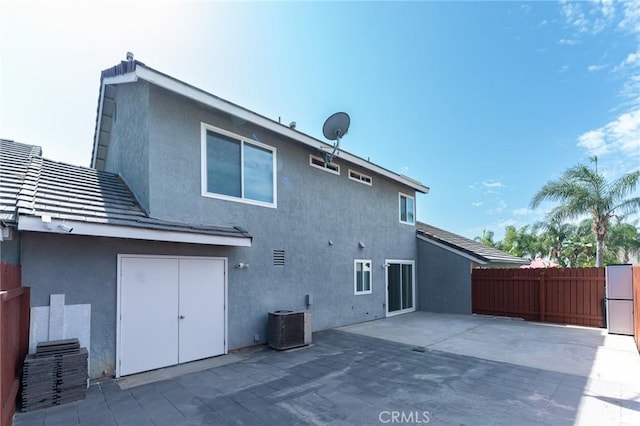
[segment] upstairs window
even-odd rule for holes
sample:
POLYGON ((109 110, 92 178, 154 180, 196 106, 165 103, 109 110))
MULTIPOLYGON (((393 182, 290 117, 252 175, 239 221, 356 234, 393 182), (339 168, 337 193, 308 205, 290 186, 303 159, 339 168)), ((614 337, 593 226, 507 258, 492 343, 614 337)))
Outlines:
POLYGON ((309 164, 313 167, 321 169, 334 174, 340 175, 340 165, 333 163, 326 163, 322 158, 310 155, 309 160, 309 164))
POLYGON ((349 179, 354 180, 367 185, 371 186, 372 184, 372 179, 370 176, 357 172, 353 170, 349 169, 349 179))
POLYGON ((358 295, 361 294, 368 294, 372 293, 371 280, 371 260, 364 260, 356 259, 354 262, 354 294, 358 295))
POLYGON ((203 160, 202 169, 202 192, 204 196, 272 207, 276 207, 276 151, 273 147, 237 136, 225 131, 206 125, 202 123, 202 156, 203 160))
POLYGON ((399 195, 399 215, 400 223, 415 225, 415 206, 414 197, 401 193, 399 195))

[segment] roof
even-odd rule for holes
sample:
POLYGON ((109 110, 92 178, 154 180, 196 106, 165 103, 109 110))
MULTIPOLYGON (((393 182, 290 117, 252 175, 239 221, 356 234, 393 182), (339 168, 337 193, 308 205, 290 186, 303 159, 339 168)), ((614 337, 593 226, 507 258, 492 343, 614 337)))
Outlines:
POLYGON ((21 144, 10 140, 0 139, 0 220, 6 224, 17 224, 16 206, 18 194, 21 188, 31 161, 33 157, 38 157, 42 155, 42 151, 41 147, 30 145, 21 144))
MULTIPOLYGON (((314 138, 306 134, 216 96, 151 68, 140 62, 132 59, 121 63, 102 72, 100 91, 91 163, 92 167, 103 169, 106 158, 110 141, 110 135, 114 106, 114 85, 134 82, 142 80, 178 94, 190 99, 272 131, 304 145, 326 152, 333 152, 333 145, 314 138)), ((341 149, 336 153, 336 157, 405 185, 421 193, 428 193, 429 188, 417 181, 406 176, 391 171, 362 158, 349 153, 341 149)))
POLYGON ((417 222, 417 237, 425 241, 430 242, 443 248, 481 264, 528 264, 529 260, 514 256, 510 254, 445 230, 421 222, 417 222))
POLYGON ((20 230, 155 240, 226 245, 250 245, 251 237, 245 230, 235 227, 196 225, 165 221, 151 217, 142 209, 129 188, 117 174, 43 159, 39 147, 0 140, 2 155, 2 175, 15 176, 10 186, 12 198, 6 197, 6 211, 11 213, 20 230), (16 171, 12 174, 5 171, 5 166, 16 171))

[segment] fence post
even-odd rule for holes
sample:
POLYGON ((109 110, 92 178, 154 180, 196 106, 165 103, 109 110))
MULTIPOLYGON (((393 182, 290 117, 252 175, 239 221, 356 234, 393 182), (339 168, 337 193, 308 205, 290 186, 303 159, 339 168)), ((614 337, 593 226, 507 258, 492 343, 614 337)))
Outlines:
POLYGON ((546 308, 545 303, 545 273, 541 271, 539 279, 539 310, 540 322, 545 322, 545 312, 546 308))

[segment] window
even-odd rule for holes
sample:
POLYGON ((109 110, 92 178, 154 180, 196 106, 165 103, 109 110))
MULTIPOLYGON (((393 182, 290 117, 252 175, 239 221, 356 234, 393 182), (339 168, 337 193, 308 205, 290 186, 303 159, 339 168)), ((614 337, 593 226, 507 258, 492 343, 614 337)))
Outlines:
POLYGON ((356 259, 354 262, 354 294, 358 295, 361 294, 368 294, 372 293, 371 282, 371 260, 362 260, 356 259))
POLYGON ((272 207, 276 207, 276 149, 258 142, 251 141, 202 123, 202 195, 211 197, 272 207))
POLYGON ((349 169, 349 179, 351 179, 365 184, 371 186, 372 184, 372 179, 370 176, 357 172, 353 170, 349 169))
POLYGON ((405 224, 409 224, 411 225, 415 224, 415 210, 414 197, 401 193, 399 195, 399 204, 400 222, 405 224))
POLYGON ((339 175, 340 173, 340 165, 333 163, 326 163, 322 158, 311 155, 310 156, 309 162, 311 166, 339 175))

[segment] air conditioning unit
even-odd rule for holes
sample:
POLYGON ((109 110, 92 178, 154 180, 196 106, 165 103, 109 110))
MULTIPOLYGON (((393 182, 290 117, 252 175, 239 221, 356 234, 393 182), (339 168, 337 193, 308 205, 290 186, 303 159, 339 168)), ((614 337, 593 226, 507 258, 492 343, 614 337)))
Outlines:
POLYGON ((307 345, 311 343, 311 336, 310 311, 291 311, 281 310, 269 313, 268 330, 268 341, 271 348, 279 350, 283 350, 307 345))

